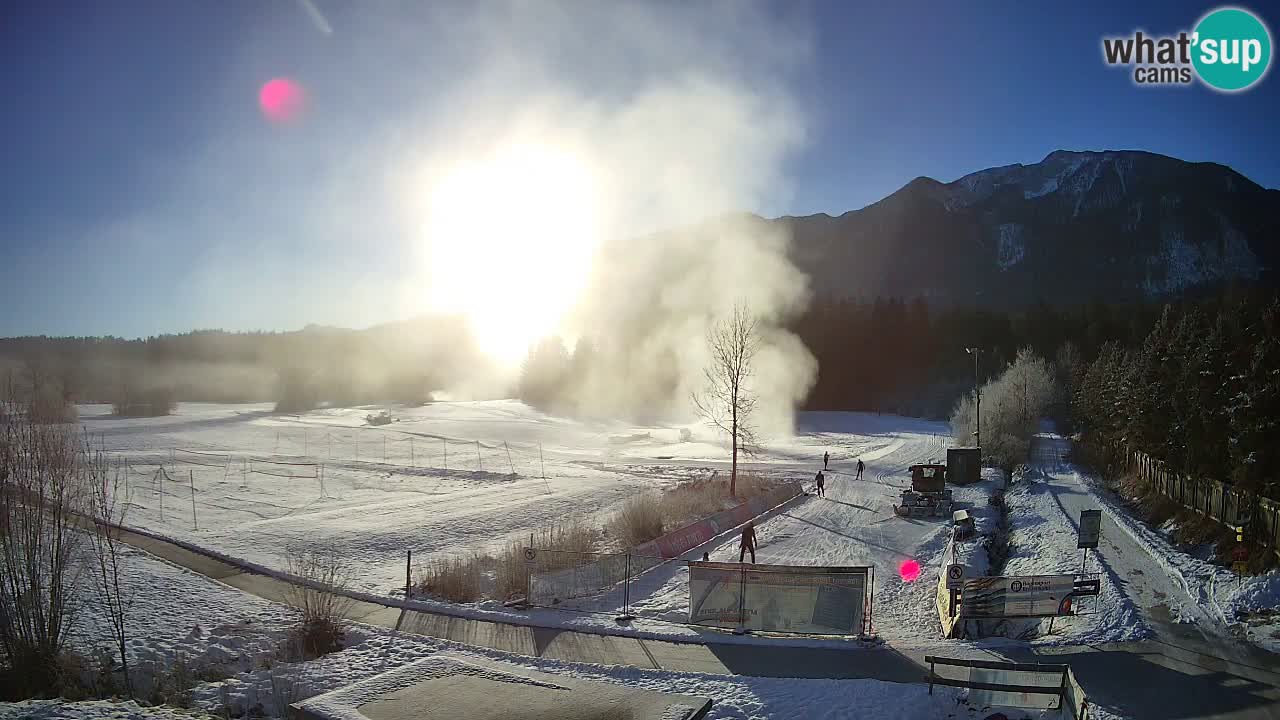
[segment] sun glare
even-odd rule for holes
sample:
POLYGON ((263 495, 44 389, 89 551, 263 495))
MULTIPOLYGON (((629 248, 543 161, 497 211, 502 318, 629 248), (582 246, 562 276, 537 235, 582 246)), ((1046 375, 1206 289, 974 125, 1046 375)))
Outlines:
POLYGON ((510 368, 519 364, 532 342, 557 330, 585 287, 599 233, 595 184, 586 163, 574 153, 549 145, 523 144, 500 148, 487 155, 456 166, 431 187, 427 230, 429 289, 429 303, 432 310, 466 315, 483 351, 510 368))

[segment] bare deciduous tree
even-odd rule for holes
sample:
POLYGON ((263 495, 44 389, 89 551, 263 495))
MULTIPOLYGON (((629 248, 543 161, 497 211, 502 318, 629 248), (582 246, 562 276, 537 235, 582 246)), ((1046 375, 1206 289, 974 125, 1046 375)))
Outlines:
POLYGON ((24 406, 11 402, 0 405, 0 645, 12 673, 7 691, 27 697, 59 692, 63 679, 60 659, 76 607, 76 590, 87 534, 81 531, 80 520, 87 508, 92 471, 75 442, 75 433, 66 426, 41 424, 24 406))
POLYGON ((704 369, 706 384, 703 391, 693 393, 692 400, 699 413, 707 422, 729 435, 732 445, 732 459, 730 481, 730 494, 736 496, 736 483, 739 453, 750 455, 756 447, 756 437, 751 417, 758 398, 750 387, 750 379, 753 373, 753 361, 760 344, 756 319, 744 305, 737 305, 729 316, 716 321, 708 331, 707 341, 711 356, 708 364, 704 369))
POLYGON ((119 467, 113 474, 109 472, 100 454, 91 457, 96 477, 92 487, 93 518, 96 528, 92 535, 94 548, 94 574, 101 601, 106 609, 121 665, 126 691, 132 699, 134 693, 127 652, 127 621, 133 598, 121 581, 124 550, 120 536, 128 504, 128 497, 122 497, 123 484, 119 467))

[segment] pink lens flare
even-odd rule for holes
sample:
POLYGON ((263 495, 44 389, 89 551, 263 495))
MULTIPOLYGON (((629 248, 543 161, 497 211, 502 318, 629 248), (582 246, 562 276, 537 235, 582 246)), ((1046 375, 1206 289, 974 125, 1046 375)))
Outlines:
POLYGON ((261 109, 265 116, 274 123, 288 123, 298 118, 305 106, 306 100, 305 93, 299 84, 290 79, 281 77, 272 79, 263 85, 259 93, 259 101, 261 109))
POLYGON ((903 561, 899 566, 898 571, 903 581, 908 582, 913 582, 919 578, 921 571, 920 564, 915 560, 909 559, 903 561))

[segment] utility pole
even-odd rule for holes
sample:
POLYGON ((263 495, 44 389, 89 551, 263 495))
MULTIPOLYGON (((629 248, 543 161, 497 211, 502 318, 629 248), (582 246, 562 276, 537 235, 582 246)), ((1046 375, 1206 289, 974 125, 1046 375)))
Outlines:
POLYGON ((976 422, 976 426, 974 434, 975 440, 975 446, 981 447, 980 433, 981 427, 981 392, 979 376, 979 359, 982 352, 982 348, 972 347, 966 347, 966 353, 972 355, 974 359, 974 375, 976 403, 975 418, 976 422))

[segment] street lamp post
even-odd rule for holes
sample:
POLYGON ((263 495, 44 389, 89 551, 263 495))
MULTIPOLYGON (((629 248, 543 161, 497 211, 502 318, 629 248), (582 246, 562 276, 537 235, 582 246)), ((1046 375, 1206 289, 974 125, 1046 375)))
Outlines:
POLYGON ((976 404, 976 428, 974 433, 975 441, 975 446, 981 447, 980 437, 981 423, 981 393, 979 377, 979 360, 982 350, 975 347, 966 347, 966 353, 972 355, 974 359, 974 373, 976 404))

